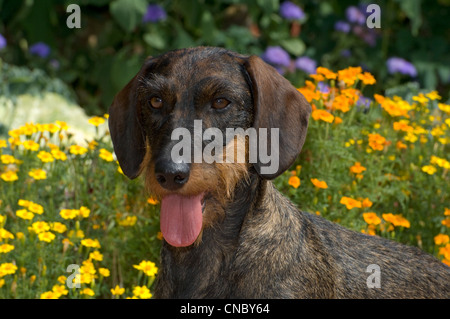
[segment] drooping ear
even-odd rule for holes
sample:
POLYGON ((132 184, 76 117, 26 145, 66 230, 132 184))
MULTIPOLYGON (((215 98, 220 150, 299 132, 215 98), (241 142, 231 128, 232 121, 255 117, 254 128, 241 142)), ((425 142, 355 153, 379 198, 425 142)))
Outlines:
POLYGON ((141 75, 141 70, 114 98, 113 102, 109 109, 109 117, 108 122, 115 153, 124 174, 131 179, 138 177, 141 170, 141 164, 144 158, 146 152, 146 148, 144 132, 138 119, 138 104, 137 89, 139 78, 141 75))
POLYGON ((263 166, 269 165, 260 161, 260 143, 258 146, 258 161, 254 165, 255 169, 261 177, 268 179, 272 179, 278 176, 292 165, 296 158, 299 154, 305 141, 310 113, 311 113, 311 107, 304 97, 289 81, 279 74, 277 70, 256 56, 250 56, 244 64, 251 81, 251 85, 254 103, 254 122, 253 127, 257 130, 259 143, 261 139, 260 128, 267 128, 267 153, 272 152, 271 157, 278 156, 278 168, 267 173, 263 166), (278 154, 274 154, 277 150, 276 145, 271 145, 272 141, 271 134, 273 133, 272 129, 278 129, 279 136, 278 143, 278 154))

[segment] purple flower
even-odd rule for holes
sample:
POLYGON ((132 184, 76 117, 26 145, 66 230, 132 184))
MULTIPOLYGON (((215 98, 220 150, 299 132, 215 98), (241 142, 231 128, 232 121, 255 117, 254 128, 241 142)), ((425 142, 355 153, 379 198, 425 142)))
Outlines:
POLYGON ((315 73, 317 65, 316 61, 306 56, 302 56, 304 57, 299 57, 295 62, 295 67, 298 69, 302 70, 307 73, 311 74, 315 73))
POLYGON ((5 46, 6 48, 7 43, 6 39, 3 37, 4 36, 0 34, 0 50, 4 48, 5 46))
POLYGON ((351 6, 346 9, 346 16, 348 21, 352 23, 356 23, 360 25, 362 25, 366 22, 366 18, 364 13, 360 11, 357 7, 353 6, 351 6))
POLYGON ((358 99, 356 105, 360 107, 362 106, 363 107, 366 109, 370 107, 370 105, 373 101, 372 99, 365 97, 361 95, 358 99))
POLYGON ((29 52, 33 55, 36 55, 42 57, 40 58, 45 58, 49 55, 51 50, 49 46, 46 44, 42 42, 39 42, 34 44, 29 48, 29 52))
POLYGON ((335 30, 338 31, 342 32, 347 33, 350 31, 351 27, 349 23, 339 20, 341 21, 337 21, 334 26, 335 30))
POLYGON ((305 15, 303 11, 300 7, 293 3, 289 1, 285 1, 281 4, 280 9, 280 14, 283 18, 291 20, 299 20, 303 19, 305 15))
POLYGON ((321 81, 322 82, 319 82, 317 86, 320 92, 325 93, 329 93, 330 91, 330 86, 329 86, 325 83, 321 81))
POLYGON ((340 51, 340 55, 343 57, 350 57, 351 55, 351 51, 348 49, 344 49, 340 51))
POLYGON ((413 64, 407 61, 402 58, 396 57, 391 57, 386 62, 389 74, 390 73, 399 73, 411 76, 412 77, 416 77, 417 75, 417 71, 413 64))
POLYGON ((167 18, 167 14, 165 10, 160 6, 156 4, 151 4, 147 6, 147 11, 144 15, 142 20, 144 24, 145 23, 151 22, 153 23, 164 20, 167 18))
POLYGON ((290 67, 289 66, 291 62, 289 54, 283 49, 281 47, 277 46, 269 46, 266 50, 261 57, 262 59, 268 63, 273 65, 277 65, 286 67, 290 67))

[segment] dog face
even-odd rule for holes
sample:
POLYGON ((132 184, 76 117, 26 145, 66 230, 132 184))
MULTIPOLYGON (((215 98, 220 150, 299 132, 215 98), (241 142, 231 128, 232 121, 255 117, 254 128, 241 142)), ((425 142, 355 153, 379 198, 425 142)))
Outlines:
MULTIPOLYGON (((311 108, 302 95, 274 69, 255 56, 246 57, 224 49, 200 47, 173 51, 158 57, 147 59, 140 71, 115 98, 109 110, 109 125, 115 152, 124 174, 133 179, 143 172, 149 192, 161 199, 161 229, 166 240, 173 246, 187 246, 199 240, 201 231, 223 218, 225 203, 232 198, 235 185, 250 174, 257 174, 262 178, 271 179, 279 175, 291 165, 299 153, 304 142, 311 108), (264 174, 261 156, 256 156, 255 162, 249 163, 249 141, 244 135, 237 135, 231 139, 222 139, 217 142, 221 145, 220 156, 245 154, 245 160, 241 162, 214 161, 196 160, 196 152, 202 154, 208 143, 203 137, 210 127, 224 133, 229 129, 277 129, 278 135, 276 154, 279 165, 274 172, 264 174), (174 132, 178 129, 187 134, 190 147, 182 151, 190 154, 182 160, 174 160, 174 150, 180 141, 174 138, 174 132), (195 129, 201 119, 201 129, 195 129)), ((272 139, 268 138, 266 147, 270 151, 272 139)))

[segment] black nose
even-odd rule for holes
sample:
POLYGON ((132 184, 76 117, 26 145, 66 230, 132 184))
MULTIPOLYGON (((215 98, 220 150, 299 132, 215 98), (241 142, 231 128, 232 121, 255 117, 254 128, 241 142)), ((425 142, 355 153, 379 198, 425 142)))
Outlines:
POLYGON ((189 180, 190 168, 190 164, 186 163, 175 163, 172 161, 168 161, 158 160, 155 164, 155 175, 158 182, 161 186, 169 190, 176 190, 182 187, 189 180))

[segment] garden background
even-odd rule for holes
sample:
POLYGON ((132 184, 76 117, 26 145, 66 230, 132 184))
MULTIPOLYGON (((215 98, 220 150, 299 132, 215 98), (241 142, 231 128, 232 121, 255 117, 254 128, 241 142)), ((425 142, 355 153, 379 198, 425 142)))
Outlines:
POLYGON ((309 0, 300 1, 252 0, 193 1, 101 0, 62 1, 58 0, 0 0, 0 298, 150 298, 159 263, 160 236, 158 201, 144 192, 141 179, 130 181, 122 174, 113 154, 107 127, 107 110, 114 96, 137 72, 145 58, 173 49, 200 45, 221 46, 245 54, 256 54, 272 65, 303 93, 313 107, 307 140, 302 153, 293 167, 274 181, 277 187, 301 208, 358 231, 420 247, 450 265, 450 184, 449 180, 450 106, 450 0, 367 1, 309 0), (68 28, 67 21, 73 11, 66 11, 71 2, 80 5, 81 28, 68 28), (372 12, 366 8, 372 3, 380 5, 380 28, 369 28, 367 22, 372 12))

